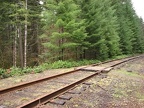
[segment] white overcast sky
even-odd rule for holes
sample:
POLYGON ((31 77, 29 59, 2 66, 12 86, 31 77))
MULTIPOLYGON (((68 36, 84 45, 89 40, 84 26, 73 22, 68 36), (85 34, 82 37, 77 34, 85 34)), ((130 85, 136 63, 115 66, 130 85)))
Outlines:
POLYGON ((142 17, 144 21, 144 0, 131 0, 133 4, 133 6, 138 16, 142 17))

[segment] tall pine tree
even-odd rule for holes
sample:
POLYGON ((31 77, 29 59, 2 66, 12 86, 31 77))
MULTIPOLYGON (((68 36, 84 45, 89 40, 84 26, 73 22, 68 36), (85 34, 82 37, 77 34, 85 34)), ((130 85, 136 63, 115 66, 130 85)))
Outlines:
POLYGON ((78 5, 77 6, 73 0, 62 0, 58 1, 52 0, 51 1, 47 0, 45 3, 46 7, 44 10, 43 15, 43 20, 45 24, 44 29, 45 33, 42 36, 42 38, 46 40, 43 44, 45 48, 48 48, 45 51, 45 55, 48 55, 48 59, 57 60, 65 60, 69 58, 73 59, 74 58, 78 58, 79 54, 82 53, 83 49, 83 44, 85 44, 84 39, 85 41, 86 35, 85 30, 85 26, 83 26, 84 22, 84 20, 80 19, 79 16, 80 12, 81 12, 78 5))
POLYGON ((100 0, 94 0, 96 1, 91 0, 88 10, 88 13, 86 17, 87 19, 87 25, 88 25, 86 30, 87 30, 89 38, 88 39, 91 44, 91 46, 90 48, 94 54, 94 58, 105 59, 109 57, 111 57, 117 55, 119 52, 119 38, 117 32, 118 25, 117 22, 117 17, 113 15, 115 11, 111 5, 111 1, 109 0, 104 0, 98 1, 100 0))

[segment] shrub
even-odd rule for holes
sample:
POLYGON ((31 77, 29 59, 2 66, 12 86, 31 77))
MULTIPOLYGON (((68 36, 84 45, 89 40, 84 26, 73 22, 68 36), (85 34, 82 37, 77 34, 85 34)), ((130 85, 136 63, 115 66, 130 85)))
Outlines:
POLYGON ((22 70, 23 75, 25 73, 29 73, 33 71, 34 70, 30 67, 27 67, 23 69, 22 70))
POLYGON ((43 69, 44 70, 46 70, 50 68, 50 64, 48 63, 44 63, 40 65, 43 69))
POLYGON ((4 74, 6 70, 1 68, 0 69, 0 76, 4 74))
POLYGON ((60 68, 64 68, 77 67, 78 66, 92 64, 100 62, 97 60, 89 60, 75 61, 66 61, 58 60, 60 61, 56 61, 48 66, 53 69, 56 68, 54 69, 60 68))
POLYGON ((0 69, 0 78, 5 78, 10 77, 6 74, 6 70, 1 68, 0 69))
POLYGON ((17 67, 11 67, 10 70, 11 71, 7 74, 10 74, 10 76, 21 75, 23 74, 22 69, 17 67))
POLYGON ((49 66, 53 69, 56 68, 66 68, 71 66, 71 64, 70 63, 65 61, 60 60, 58 61, 57 61, 51 64, 53 65, 49 66))
POLYGON ((45 70, 43 68, 42 66, 36 66, 38 67, 33 67, 33 72, 38 73, 39 73, 45 70))

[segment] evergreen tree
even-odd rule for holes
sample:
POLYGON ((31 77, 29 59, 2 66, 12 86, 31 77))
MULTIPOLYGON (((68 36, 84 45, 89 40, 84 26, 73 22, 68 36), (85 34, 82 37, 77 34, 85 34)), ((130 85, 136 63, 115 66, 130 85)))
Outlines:
POLYGON ((112 6, 111 8, 111 4, 110 0, 100 0, 102 1, 97 0, 93 1, 91 0, 88 10, 87 19, 87 30, 89 38, 90 39, 88 39, 91 44, 91 48, 93 51, 96 57, 97 58, 101 59, 105 59, 109 57, 110 56, 114 56, 118 54, 119 52, 119 38, 117 32, 117 19, 114 15, 115 10, 114 10, 112 6))
POLYGON ((28 0, 28 22, 27 20, 28 24, 28 30, 27 45, 27 65, 30 66, 34 66, 39 64, 39 59, 38 55, 40 54, 40 49, 39 45, 40 47, 39 34, 40 36, 42 31, 41 27, 42 29, 41 18, 41 14, 43 7, 44 6, 39 3, 39 0, 28 0))
POLYGON ((0 6, 0 13, 1 11, 0 20, 0 57, 1 61, 0 63, 0 67, 6 68, 10 68, 8 67, 12 66, 13 62, 13 57, 12 59, 13 52, 12 47, 13 49, 13 40, 14 34, 13 29, 14 31, 14 27, 11 23, 11 17, 10 19, 9 15, 12 14, 12 8, 11 10, 12 6, 11 5, 12 1, 8 0, 4 0, 6 1, 1 1, 0 6))
POLYGON ((140 24, 140 20, 136 14, 134 10, 132 5, 131 0, 113 0, 113 6, 114 6, 116 10, 116 14, 118 18, 119 28, 118 32, 120 39, 120 44, 122 51, 123 55, 124 54, 136 53, 141 52, 141 45, 143 45, 139 43, 143 43, 140 40, 142 36, 142 33, 140 28, 141 28, 140 24))
POLYGON ((47 49, 45 55, 49 55, 48 56, 49 59, 62 60, 69 58, 75 58, 74 55, 77 56, 78 56, 78 54, 82 52, 83 48, 84 40, 86 38, 85 27, 83 26, 84 22, 84 20, 82 20, 79 18, 80 10, 73 0, 63 0, 57 1, 53 0, 51 1, 47 0, 45 3, 47 8, 46 7, 44 12, 43 13, 44 17, 45 27, 44 25, 45 33, 42 37, 46 40, 43 44, 47 49), (74 52, 76 53, 71 53, 74 52))
POLYGON ((115 11, 116 11, 112 5, 112 4, 111 0, 105 0, 105 7, 103 11, 106 13, 104 14, 106 19, 105 32, 107 44, 107 46, 109 50, 108 49, 109 57, 117 56, 116 55, 120 54, 119 41, 120 40, 119 36, 117 32, 118 32, 119 26, 117 20, 117 16, 115 15, 115 11))
POLYGON ((0 20, 0 67, 6 68, 10 68, 12 66, 34 66, 39 64, 39 59, 38 55, 43 53, 44 60, 59 60, 98 59, 106 59, 117 55, 123 53, 123 54, 142 53, 144 52, 144 23, 142 19, 138 17, 134 10, 131 1, 132 0, 3 0, 0 4, 0 13, 1 11, 0 20), (40 4, 40 1, 43 1, 44 4, 40 4), (43 45, 42 47, 41 42, 43 45))
POLYGON ((25 0, 19 1, 21 0, 12 0, 14 1, 8 0, 4 0, 6 1, 1 2, 0 7, 1 14, 0 18, 1 22, 0 21, 1 25, 0 31, 1 33, 0 37, 2 42, 0 42, 0 49, 1 51, 0 56, 2 61, 0 65, 1 66, 5 68, 8 68, 12 66, 19 66, 19 64, 22 68, 24 65, 24 60, 23 62, 24 54, 23 56, 24 50, 24 36, 25 31, 28 31, 28 36, 27 40, 28 44, 26 45, 25 45, 27 50, 28 49, 27 55, 28 61, 27 59, 28 65, 35 65, 38 60, 38 34, 39 36, 38 32, 40 23, 40 18, 41 8, 42 10, 40 3, 39 5, 39 0, 29 1, 28 2, 28 9, 25 8, 25 0), (25 25, 27 25, 27 30, 25 30, 25 25), (26 17, 27 15, 27 20, 25 19, 26 17))
POLYGON ((140 53, 144 52, 144 30, 143 26, 144 28, 143 20, 137 16, 134 17, 136 17, 135 22, 136 27, 135 28, 135 39, 133 43, 133 51, 136 53, 140 53))
POLYGON ((133 47, 132 42, 134 39, 134 32, 132 28, 133 24, 132 22, 134 21, 133 18, 134 12, 133 14, 132 6, 130 0, 116 0, 118 1, 113 0, 113 4, 116 10, 116 15, 118 18, 119 28, 118 32, 120 39, 120 47, 122 51, 123 54, 128 54, 132 53, 133 47))

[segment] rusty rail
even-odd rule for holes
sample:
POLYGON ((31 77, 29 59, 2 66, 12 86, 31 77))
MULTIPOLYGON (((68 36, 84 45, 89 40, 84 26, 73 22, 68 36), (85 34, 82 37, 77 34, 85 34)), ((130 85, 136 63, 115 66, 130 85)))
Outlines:
POLYGON ((64 93, 69 90, 76 86, 77 85, 91 78, 101 72, 103 70, 99 71, 96 71, 98 72, 87 77, 73 83, 59 89, 60 90, 55 91, 52 93, 47 94, 36 99, 21 106, 16 107, 19 108, 32 108, 38 106, 38 105, 47 103, 47 102, 51 100, 49 99, 52 99, 63 93, 64 93))
POLYGON ((2 89, 0 90, 0 94, 2 94, 10 92, 16 90, 18 90, 22 88, 36 84, 46 81, 51 79, 65 75, 76 72, 81 69, 77 69, 77 70, 70 71, 65 73, 55 75, 44 78, 43 78, 33 81, 26 83, 22 83, 18 85, 13 86, 8 88, 2 89))
MULTIPOLYGON (((75 70, 64 73, 51 76, 44 78, 43 78, 33 81, 27 83, 23 83, 10 87, 4 89, 0 89, 0 94, 2 94, 7 93, 12 91, 21 89, 22 88, 30 86, 36 84, 49 80, 55 78, 66 75, 72 73, 76 72, 82 69, 80 67, 79 69, 75 69, 75 70)), ((82 67, 83 68, 90 66, 94 66, 106 63, 116 61, 118 60, 109 60, 111 61, 106 61, 101 63, 89 65, 82 67)), ((139 57, 141 56, 136 56, 138 57, 132 57, 125 61, 126 63, 126 61, 134 59, 139 57)), ((120 60, 122 59, 117 59, 120 60)))
POLYGON ((111 67, 113 67, 128 61, 141 57, 142 56, 136 56, 138 57, 133 57, 120 62, 110 66, 98 71, 95 73, 91 75, 90 75, 87 77, 73 83, 61 88, 58 90, 51 93, 49 93, 40 97, 38 97, 38 98, 31 101, 27 103, 17 107, 18 108, 33 108, 46 103, 50 101, 52 99, 60 95, 61 94, 62 94, 73 88, 78 85, 87 80, 97 75, 103 71, 105 69, 111 67))

